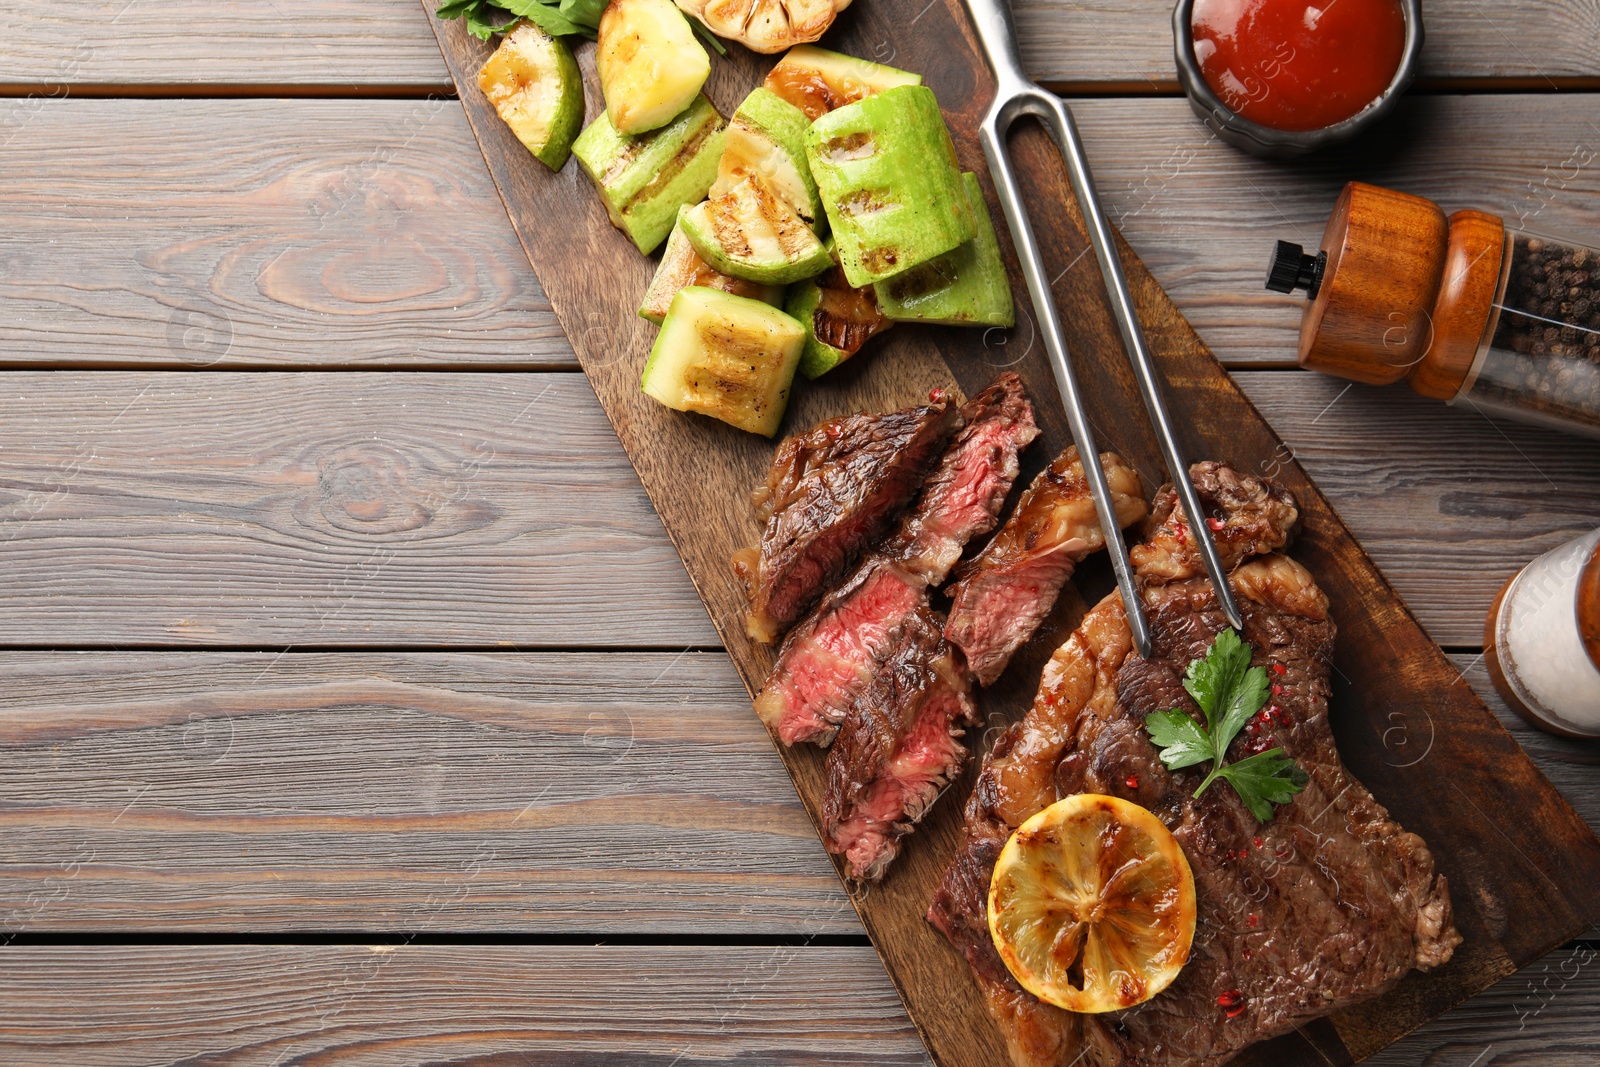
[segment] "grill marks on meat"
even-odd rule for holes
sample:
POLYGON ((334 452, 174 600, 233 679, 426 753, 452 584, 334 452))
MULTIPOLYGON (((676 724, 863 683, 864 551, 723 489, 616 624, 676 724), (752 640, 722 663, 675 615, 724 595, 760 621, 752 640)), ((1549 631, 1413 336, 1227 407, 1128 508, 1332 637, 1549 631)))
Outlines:
POLYGON ((881 414, 862 413, 833 419, 785 440, 777 450, 765 484, 753 494, 757 517, 766 523, 757 552, 748 549, 735 555, 734 567, 745 580, 751 605, 746 628, 753 639, 770 644, 854 564, 864 549, 882 536, 911 499, 958 424, 959 414, 950 401, 938 398, 932 404, 881 414))
POLYGON ((943 583, 969 540, 992 530, 1018 471, 1017 453, 1038 434, 1031 406, 1015 373, 1006 373, 961 408, 962 428, 951 440, 912 506, 888 540, 866 556, 836 590, 826 596, 786 637, 766 683, 754 702, 758 714, 787 745, 805 739, 825 745, 891 650, 911 613, 927 603, 928 589, 943 583))
POLYGON ((1159 494, 1146 541, 1135 557, 1156 643, 1154 659, 1145 661, 1134 652, 1121 601, 1115 594, 1098 605, 1050 661, 1032 710, 996 742, 967 806, 965 838, 936 895, 928 916, 966 956, 1018 1065, 1210 1067, 1224 1063, 1245 1046, 1386 990, 1412 967, 1428 969, 1447 960, 1460 939, 1452 925, 1448 888, 1423 841, 1403 830, 1340 761, 1326 717, 1334 631, 1324 596, 1303 566, 1273 551, 1285 543, 1298 516, 1292 498, 1282 487, 1214 464, 1198 464, 1191 473, 1220 536, 1256 665, 1270 666, 1278 715, 1252 724, 1230 747, 1230 761, 1279 744, 1311 777, 1306 789, 1265 824, 1258 824, 1229 787, 1215 785, 1195 800, 1200 770, 1166 771, 1142 726, 1145 714, 1173 707, 1200 714, 1182 686, 1183 673, 1226 625, 1193 548, 1193 537, 1169 487, 1159 494), (1157 813, 1181 842, 1195 875, 1200 912, 1191 959, 1170 989, 1131 1011, 1077 1017, 1034 999, 1014 982, 989 941, 984 909, 989 875, 1001 847, 1019 822, 1058 799, 1082 791, 1122 796, 1157 813), (1243 997, 1233 1018, 1219 1008, 1217 997, 1235 991, 1243 997))
MULTIPOLYGON (((1077 564, 1106 545, 1077 446, 1071 446, 1037 477, 1023 495, 1011 517, 977 557, 961 568, 954 589, 946 637, 961 648, 976 679, 988 686, 999 677, 1018 648, 1029 639, 1050 612, 1077 564)), ((1119 528, 1144 518, 1147 512, 1138 476, 1115 453, 1106 452, 1099 457, 1112 493, 1119 528)))
POLYGON ((900 842, 932 806, 947 784, 964 769, 969 753, 961 741, 965 726, 978 722, 969 677, 958 653, 943 639, 939 617, 924 607, 908 618, 897 645, 848 713, 828 754, 824 812, 825 841, 830 852, 844 856, 848 875, 857 880, 878 881, 899 852, 900 842))

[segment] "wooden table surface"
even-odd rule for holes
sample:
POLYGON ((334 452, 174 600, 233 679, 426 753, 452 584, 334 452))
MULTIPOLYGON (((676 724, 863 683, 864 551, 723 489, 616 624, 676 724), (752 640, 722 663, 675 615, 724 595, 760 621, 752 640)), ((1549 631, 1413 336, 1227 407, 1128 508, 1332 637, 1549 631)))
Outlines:
MULTIPOLYGON (((391 1064, 925 1064, 925 1057, 671 548, 517 245, 416 0, 86 0, 70 5, 0 6, 0 826, 0 1066, 391 1064)), ((1103 191, 1124 234, 1334 502, 1415 612, 1589 823, 1600 828, 1600 747, 1540 735, 1508 714, 1489 688, 1478 653, 1483 616, 1500 583, 1531 557, 1600 523, 1600 443, 1488 420, 1395 390, 1354 386, 1293 368, 1299 302, 1259 287, 1272 238, 1315 244, 1339 184, 1352 176, 1503 214, 1514 225, 1600 240, 1600 0, 1431 0, 1422 81, 1390 124, 1361 145, 1289 167, 1249 159, 1210 139, 1175 90, 1165 1, 1016 0, 1026 62, 1039 80, 1072 96, 1103 191)), ((1374 1058, 1384 1065, 1592 1064, 1600 1060, 1600 930, 1495 987, 1374 1058)))

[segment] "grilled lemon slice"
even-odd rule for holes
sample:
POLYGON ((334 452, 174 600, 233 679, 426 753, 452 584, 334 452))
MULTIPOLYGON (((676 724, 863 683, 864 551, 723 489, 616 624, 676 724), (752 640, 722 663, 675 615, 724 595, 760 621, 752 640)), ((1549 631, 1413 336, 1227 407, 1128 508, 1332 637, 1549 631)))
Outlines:
POLYGON ((1150 999, 1172 983, 1188 958, 1196 926, 1196 893, 1191 869, 1178 842, 1153 813, 1128 801, 1106 795, 1080 794, 1055 803, 1023 823, 1004 846, 992 875, 988 904, 989 930, 1000 956, 1019 984, 1042 1000, 1074 1012, 1101 1012, 1124 1009, 1150 999))

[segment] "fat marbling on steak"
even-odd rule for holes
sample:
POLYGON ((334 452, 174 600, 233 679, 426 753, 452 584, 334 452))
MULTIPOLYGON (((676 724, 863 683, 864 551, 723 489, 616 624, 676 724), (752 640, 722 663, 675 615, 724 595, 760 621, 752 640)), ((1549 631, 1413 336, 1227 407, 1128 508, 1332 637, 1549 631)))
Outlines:
POLYGON ((942 618, 921 606, 907 620, 891 653, 846 715, 828 752, 823 810, 824 840, 829 851, 843 856, 849 878, 867 881, 879 880, 898 853, 901 842, 965 766, 970 755, 961 740, 967 726, 978 722, 969 677, 961 656, 942 636, 942 618))
POLYGON ((891 650, 906 619, 927 601, 928 590, 943 583, 970 540, 992 530, 1019 470, 1017 453, 1039 434, 1031 407, 1017 374, 1007 372, 966 403, 961 410, 962 427, 947 446, 914 503, 887 540, 876 548, 787 635, 768 679, 755 700, 756 711, 786 745, 805 739, 826 745, 847 712, 891 650))
MULTIPOLYGON (((1078 563, 1106 545, 1077 446, 1069 446, 1025 491, 1012 514, 980 554, 958 569, 945 636, 962 650, 974 677, 986 687, 998 679, 1013 655, 1047 617, 1078 563)), ((1137 474, 1115 453, 1105 452, 1099 457, 1112 494, 1119 529, 1146 517, 1147 509, 1137 474)))
POLYGON ((1202 570, 1192 532, 1169 485, 1158 496, 1145 542, 1132 553, 1155 638, 1154 658, 1145 661, 1134 651, 1120 596, 1113 594, 1092 610, 1047 666, 1033 707, 992 747, 968 804, 963 840, 935 895, 928 917, 966 957, 1018 1067, 1218 1067, 1249 1044, 1385 991, 1412 968, 1429 969, 1447 961, 1458 943, 1446 882, 1422 839, 1404 831, 1341 763, 1328 722, 1329 677, 1335 632, 1325 597, 1307 570, 1280 552, 1299 516, 1291 494, 1275 483, 1206 462, 1191 469, 1246 625, 1243 636, 1274 685, 1269 705, 1231 745, 1229 760, 1280 745, 1310 777, 1304 791, 1260 825, 1230 788, 1218 783, 1194 799, 1203 768, 1166 771, 1143 726, 1146 714, 1175 707, 1201 717, 1182 684, 1183 673, 1226 625, 1202 570), (1122 796, 1155 812, 1180 841, 1195 874, 1199 918, 1190 959, 1171 987, 1135 1009, 1082 1016, 1047 1005, 1019 987, 989 940, 985 908, 990 872, 1006 839, 1023 820, 1062 797, 1085 792, 1122 796))
POLYGON ((757 518, 765 524, 757 550, 746 549, 735 555, 734 566, 745 582, 751 606, 746 628, 752 638, 771 644, 856 562, 863 550, 882 537, 912 498, 959 422, 957 407, 940 393, 929 404, 886 413, 860 413, 831 419, 785 440, 776 451, 766 482, 751 495, 757 518))

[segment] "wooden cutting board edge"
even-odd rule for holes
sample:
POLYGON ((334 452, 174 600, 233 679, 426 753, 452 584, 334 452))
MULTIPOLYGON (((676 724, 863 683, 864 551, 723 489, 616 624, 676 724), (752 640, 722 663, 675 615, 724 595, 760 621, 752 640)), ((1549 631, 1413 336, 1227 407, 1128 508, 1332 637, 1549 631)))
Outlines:
MULTIPOLYGON (((1243 395, 1145 267, 1119 236, 1118 240, 1127 272, 1134 289, 1142 319, 1150 330, 1152 322, 1171 323, 1188 335, 1178 342, 1192 346, 1216 367, 1217 387, 1231 391, 1231 399, 1243 404, 1287 455, 1286 465, 1292 465, 1308 485, 1310 481, 1247 397, 1243 395)), ((1319 1020, 1316 1034, 1302 1034, 1305 1043, 1323 1059, 1329 1059, 1330 1050, 1347 1063, 1363 1058, 1431 1018, 1436 1012, 1410 1015, 1404 1029, 1392 1028, 1376 1036, 1369 1028, 1351 1024, 1338 1014, 1330 1020, 1319 1020), (1330 1038, 1340 1045, 1335 1051, 1325 1047, 1330 1038)), ((475 106, 469 101, 476 88, 468 76, 473 71, 465 63, 478 43, 469 39, 459 21, 444 24, 433 18, 428 0, 422 2, 460 91, 473 132, 488 163, 493 149, 486 142, 479 122, 485 119, 499 125, 486 105, 475 106)), ((638 470, 653 504, 662 512, 667 534, 685 562, 691 581, 706 604, 714 625, 731 651, 746 640, 735 619, 722 617, 710 607, 712 596, 695 568, 687 565, 690 548, 682 539, 685 531, 666 519, 667 512, 655 486, 639 466, 640 458, 629 449, 629 458, 638 470)), ((1519 962, 1502 953, 1498 960, 1484 960, 1465 984, 1457 984, 1455 1000, 1464 999, 1589 928, 1590 924, 1600 922, 1600 904, 1592 904, 1588 922, 1561 936, 1549 935, 1540 942, 1542 948, 1519 962)), ((1355 550, 1391 607, 1402 613, 1406 623, 1420 631, 1420 625, 1386 579, 1371 562, 1343 522, 1318 493, 1318 502, 1326 512, 1320 518, 1325 534, 1331 531, 1355 550)), ((774 743, 794 779, 797 791, 815 822, 820 812, 802 784, 805 778, 815 782, 820 769, 820 756, 812 751, 787 749, 774 738, 774 743)), ((912 1020, 937 1063, 948 1063, 942 1053, 940 1036, 931 1031, 921 1011, 916 1010, 907 983, 913 976, 900 974, 885 958, 885 967, 912 1020)), ((546 283, 528 234, 518 222, 518 212, 500 172, 491 162, 490 169, 516 232, 542 284, 546 283)), ((571 338, 568 323, 583 321, 576 308, 567 308, 548 283, 545 290, 585 369, 589 370, 588 347, 571 338)), ((851 893, 850 899, 875 945, 883 952, 875 909, 863 908, 863 900, 851 893)), ((1587 836, 1591 854, 1587 866, 1600 873, 1600 843, 1568 806, 1566 811, 1587 836)), ((1463 682, 1463 700, 1468 700, 1515 747, 1514 740, 1463 682)), ((957 0, 945 0, 953 20, 963 34, 970 49, 975 45, 957 0)), ((625 446, 628 440, 626 429, 618 421, 626 416, 601 396, 602 404, 625 446)), ((746 688, 753 691, 761 676, 747 669, 747 664, 735 655, 746 688)), ((1004 1055, 996 1033, 990 1034, 993 1039, 978 1042, 987 1056, 1004 1055)), ((1560 800, 1553 787, 1529 761, 1529 767, 1545 790, 1560 800)), ((529 167, 542 170, 529 156, 522 155, 520 162, 529 167)), ((1076 205, 1068 200, 1066 207, 1076 221, 1076 205)), ((953 788, 955 792, 972 779, 970 774, 953 788)), ((583 192, 591 192, 580 175, 578 184, 583 192)), ((1434 645, 1434 654, 1447 664, 1441 651, 1434 645)), ((1009 245, 1009 236, 1001 230, 1002 241, 1009 245)), ((567 167, 568 174, 577 168, 575 162, 567 167)), ((1420 977, 1412 973, 1406 981, 1415 981, 1420 977)), ((980 174, 988 188, 988 175, 980 174)), ((963 967, 959 978, 967 980, 963 967)), ((1284 1039, 1266 1044, 1273 1047, 1284 1039)), ((946 364, 946 373, 954 374, 946 364)))

